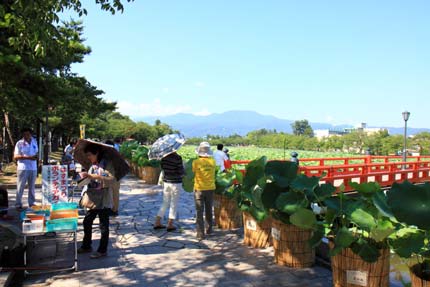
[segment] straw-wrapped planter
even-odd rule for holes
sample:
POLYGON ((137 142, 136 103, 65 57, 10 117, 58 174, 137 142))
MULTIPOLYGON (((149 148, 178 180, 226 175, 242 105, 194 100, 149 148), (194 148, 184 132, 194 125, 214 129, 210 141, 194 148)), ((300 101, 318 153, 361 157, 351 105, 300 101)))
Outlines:
POLYGON ((430 287, 430 278, 425 278, 425 279, 418 276, 417 274, 422 274, 422 265, 420 264, 415 264, 410 268, 411 286, 414 287, 430 287))
POLYGON ((242 219, 242 214, 241 210, 237 207, 237 203, 234 200, 222 195, 214 193, 214 207, 215 223, 219 228, 224 229, 234 229, 239 228, 243 226, 242 219))
POLYGON ((258 223, 248 212, 243 212, 244 234, 244 244, 256 248, 264 248, 270 246, 271 232, 271 223, 272 219, 270 217, 258 223))
POLYGON ((312 230, 306 230, 291 224, 286 224, 274 219, 272 222, 272 231, 271 233, 274 250, 274 258, 276 264, 297 268, 306 268, 312 266, 315 261, 315 250, 310 245, 308 241, 312 236, 312 230))
POLYGON ((139 175, 139 176, 145 183, 150 184, 157 184, 160 175, 161 169, 157 167, 145 166, 141 167, 138 167, 139 175))
MULTIPOLYGON (((359 286, 374 287, 382 287, 389 286, 390 258, 390 250, 387 248, 380 250, 380 256, 377 261, 372 263, 364 261, 360 256, 356 254, 349 248, 345 248, 339 253, 331 258, 331 263, 333 278, 333 287, 355 287, 359 286)), ((330 242, 330 247, 333 248, 333 243, 330 242)))

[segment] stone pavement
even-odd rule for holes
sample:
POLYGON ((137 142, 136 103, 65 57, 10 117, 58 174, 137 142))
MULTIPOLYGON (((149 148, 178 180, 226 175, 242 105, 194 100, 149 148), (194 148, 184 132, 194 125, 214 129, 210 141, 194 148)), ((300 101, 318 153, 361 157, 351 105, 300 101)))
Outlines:
MULTIPOLYGON (((87 286, 158 286, 245 286, 249 287, 266 286, 331 286, 331 271, 319 266, 297 270, 273 264, 273 250, 269 248, 258 250, 242 245, 242 230, 228 231, 214 230, 214 235, 200 242, 196 240, 194 230, 195 212, 193 194, 185 192, 181 194, 178 211, 177 232, 153 231, 152 222, 162 202, 161 187, 146 185, 136 178, 129 176, 121 181, 120 216, 111 219, 110 244, 107 257, 95 260, 89 258, 89 254, 79 255, 79 272, 62 272, 28 276, 24 279, 23 286, 87 286)), ((97 249, 99 236, 98 224, 94 224, 93 249, 97 249)), ((14 205, 15 190, 9 190, 10 206, 14 205)), ((83 231, 80 217, 79 233, 78 240, 82 239, 83 231)))

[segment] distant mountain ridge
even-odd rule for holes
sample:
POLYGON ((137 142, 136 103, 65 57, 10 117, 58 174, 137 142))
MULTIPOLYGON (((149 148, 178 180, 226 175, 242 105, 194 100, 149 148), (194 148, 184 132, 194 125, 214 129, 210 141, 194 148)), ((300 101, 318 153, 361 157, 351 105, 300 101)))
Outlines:
MULTIPOLYGON (((162 122, 168 124, 173 128, 182 132, 187 137, 202 137, 209 134, 213 135, 228 136, 234 134, 245 135, 251 131, 261 129, 275 129, 280 132, 292 133, 291 125, 295 120, 282 119, 269 115, 263 115, 253 111, 244 111, 235 110, 222 113, 216 113, 205 116, 198 116, 190 114, 182 113, 169 116, 152 117, 132 117, 136 121, 143 121, 152 124, 158 119, 162 122)), ((326 123, 318 123, 309 122, 314 130, 321 129, 341 130, 353 127, 350 125, 333 125, 326 123)), ((399 127, 382 127, 387 129, 390 134, 403 134, 403 128, 399 127)), ((430 129, 418 128, 408 128, 408 134, 410 135, 426 131, 430 132, 430 129)))

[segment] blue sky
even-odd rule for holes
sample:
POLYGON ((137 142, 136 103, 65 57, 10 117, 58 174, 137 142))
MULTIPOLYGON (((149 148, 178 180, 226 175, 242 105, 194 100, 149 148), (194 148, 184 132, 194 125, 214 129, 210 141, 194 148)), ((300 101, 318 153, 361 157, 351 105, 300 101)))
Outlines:
POLYGON ((232 110, 250 110, 291 120, 307 119, 312 122, 325 122, 335 124, 357 124, 365 121, 369 126, 403 126, 402 111, 407 110, 412 113, 407 125, 419 128, 429 128, 430 56, 430 0, 405 1, 396 0, 382 1, 252 1, 149 1, 137 0, 126 5, 124 13, 113 16, 100 10, 95 4, 88 4, 89 15, 83 18, 86 42, 92 49, 92 54, 86 57, 85 63, 74 65, 73 70, 104 91, 106 99, 118 102, 119 111, 132 117, 167 115, 182 112, 204 115, 232 110))

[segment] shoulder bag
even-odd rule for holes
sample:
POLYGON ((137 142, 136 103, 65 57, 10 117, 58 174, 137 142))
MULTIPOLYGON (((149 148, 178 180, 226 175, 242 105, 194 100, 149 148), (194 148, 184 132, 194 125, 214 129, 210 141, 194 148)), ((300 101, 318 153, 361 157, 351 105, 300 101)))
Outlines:
POLYGON ((102 209, 103 207, 103 198, 106 191, 106 188, 99 189, 89 188, 83 193, 83 194, 80 200, 79 204, 82 208, 95 209, 102 209))

